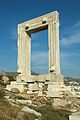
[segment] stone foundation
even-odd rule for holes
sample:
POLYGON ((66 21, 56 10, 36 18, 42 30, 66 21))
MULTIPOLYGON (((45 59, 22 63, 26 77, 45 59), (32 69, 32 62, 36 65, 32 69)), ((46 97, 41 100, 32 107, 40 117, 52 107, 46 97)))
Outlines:
POLYGON ((49 82, 48 84, 48 88, 47 97, 63 97, 63 93, 62 95, 64 85, 62 83, 56 82, 49 82))
POLYGON ((56 76, 56 78, 54 77, 53 79, 49 80, 49 79, 44 81, 42 80, 39 81, 35 80, 37 81, 33 80, 36 82, 26 82, 28 83, 21 81, 23 82, 14 81, 16 82, 11 82, 11 84, 9 85, 7 85, 6 89, 9 90, 13 89, 11 88, 16 88, 21 92, 25 92, 27 94, 32 94, 37 93, 38 96, 55 97, 63 97, 62 93, 64 85, 63 82, 64 81, 63 77, 61 76, 56 76), (62 81, 59 79, 63 79, 62 81), (53 81, 54 78, 54 83, 53 81))
POLYGON ((24 92, 26 87, 24 87, 28 84, 23 82, 19 82, 13 81, 15 82, 12 81, 10 85, 7 85, 6 89, 10 91, 11 91, 12 88, 17 88, 22 94, 24 92))

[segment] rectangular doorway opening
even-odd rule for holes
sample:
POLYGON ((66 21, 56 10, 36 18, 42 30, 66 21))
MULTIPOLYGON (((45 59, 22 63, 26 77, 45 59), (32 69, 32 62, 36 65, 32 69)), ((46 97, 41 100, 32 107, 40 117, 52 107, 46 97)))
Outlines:
POLYGON ((31 74, 34 75, 44 74, 48 74, 48 30, 43 30, 38 32, 32 33, 31 34, 31 74))

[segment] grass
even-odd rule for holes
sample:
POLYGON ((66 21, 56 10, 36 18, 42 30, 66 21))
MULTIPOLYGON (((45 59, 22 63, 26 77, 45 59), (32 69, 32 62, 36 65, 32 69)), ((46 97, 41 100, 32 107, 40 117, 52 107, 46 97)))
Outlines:
POLYGON ((0 120, 12 120, 12 118, 16 118, 17 114, 21 109, 20 107, 14 106, 10 104, 8 100, 3 97, 6 95, 5 92, 4 87, 1 83, 0 85, 0 120))
MULTIPOLYGON (((60 109, 56 109, 51 106, 53 105, 49 105, 49 104, 44 106, 38 107, 30 107, 41 113, 42 115, 41 119, 39 120, 70 120, 68 119, 70 112, 65 110, 60 109)), ((0 98, 0 120, 22 120, 21 118, 17 119, 19 118, 16 118, 18 113, 22 111, 21 110, 20 105, 19 107, 11 105, 5 98, 4 100, 4 92, 0 98)), ((35 116, 33 114, 29 114, 27 113, 23 116, 23 120, 30 120, 34 120, 35 116)))
POLYGON ((34 108, 34 109, 42 114, 41 120, 69 120, 69 118, 70 112, 66 110, 60 109, 56 109, 54 108, 50 105, 44 105, 46 106, 37 107, 39 108, 34 108))
MULTIPOLYGON (((35 118, 36 117, 32 114, 26 113, 25 112, 23 116, 20 115, 19 118, 17 117, 18 113, 22 112, 21 111, 22 106, 18 106, 10 104, 10 102, 4 97, 5 95, 5 91, 3 87, 4 86, 0 86, 0 120, 34 120, 35 118)), ((18 96, 19 99, 25 99, 22 97, 18 96)))
POLYGON ((20 117, 17 117, 18 113, 21 112, 21 107, 20 106, 18 107, 19 106, 14 106, 9 103, 6 99, 2 98, 0 100, 0 120, 34 120, 35 118, 36 117, 32 114, 26 113, 22 116, 20 114, 20 117))
POLYGON ((20 110, 20 107, 14 106, 9 103, 6 99, 2 99, 2 101, 0 98, 0 120, 9 120, 10 119, 11 120, 12 118, 16 118, 17 114, 20 110))
MULTIPOLYGON (((20 111, 21 113, 21 106, 17 106, 11 105, 9 101, 8 100, 4 98, 5 94, 4 86, 1 84, 0 89, 0 120, 23 120, 20 118, 18 119, 17 116, 20 111)), ((52 107, 50 100, 49 100, 48 104, 47 102, 45 106, 37 107, 32 107, 32 106, 30 107, 41 113, 42 115, 41 119, 39 120, 69 120, 69 116, 70 112, 65 110, 60 109, 56 109, 52 107)), ((29 114, 27 113, 22 117, 23 119, 24 120, 34 120, 35 116, 33 114, 29 114)), ((25 98, 21 96, 17 96, 17 99, 25 99, 25 98)))

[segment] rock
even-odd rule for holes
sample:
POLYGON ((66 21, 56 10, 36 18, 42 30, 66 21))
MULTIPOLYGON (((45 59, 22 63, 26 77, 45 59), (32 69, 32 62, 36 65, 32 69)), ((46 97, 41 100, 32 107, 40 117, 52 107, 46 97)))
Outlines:
POLYGON ((28 107, 24 107, 23 106, 22 111, 36 115, 37 117, 41 117, 41 113, 38 112, 28 107))
POLYGON ((77 113, 73 113, 73 114, 69 116, 69 120, 80 120, 80 112, 75 112, 77 113))
POLYGON ((2 80, 4 84, 10 83, 9 82, 9 76, 8 78, 5 74, 5 77, 3 74, 2 80))
POLYGON ((51 104, 54 106, 63 107, 65 107, 66 103, 66 100, 61 99, 57 98, 53 100, 55 101, 51 104))
POLYGON ((20 100, 16 99, 16 103, 19 104, 27 105, 27 104, 31 105, 32 103, 32 101, 30 100, 20 100))
POLYGON ((15 94, 10 91, 5 89, 5 92, 6 96, 14 96, 15 94))
POLYGON ((13 88, 12 87, 11 92, 15 93, 19 93, 20 92, 18 88, 13 88))

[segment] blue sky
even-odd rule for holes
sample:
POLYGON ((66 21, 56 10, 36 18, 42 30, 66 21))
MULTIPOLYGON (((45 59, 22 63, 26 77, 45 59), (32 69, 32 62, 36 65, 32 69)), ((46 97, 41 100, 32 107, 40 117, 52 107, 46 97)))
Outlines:
MULTIPOLYGON (((60 14, 60 49, 61 55, 60 53, 61 61, 61 72, 66 76, 70 76, 78 78, 80 78, 80 0, 0 0, 0 71, 4 70, 5 71, 17 71, 17 24, 28 20, 47 13, 57 10, 60 14)), ((47 57, 48 59, 48 55, 47 44, 48 46, 47 39, 47 31, 45 31, 40 33, 32 35, 32 69, 35 71, 42 73, 46 73, 47 71, 48 62, 47 57)))

